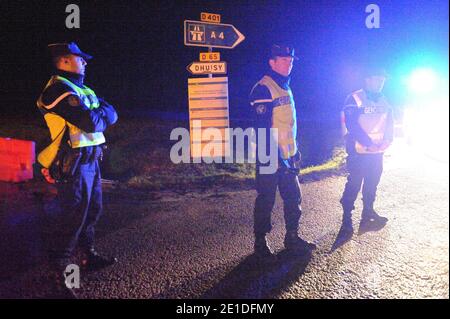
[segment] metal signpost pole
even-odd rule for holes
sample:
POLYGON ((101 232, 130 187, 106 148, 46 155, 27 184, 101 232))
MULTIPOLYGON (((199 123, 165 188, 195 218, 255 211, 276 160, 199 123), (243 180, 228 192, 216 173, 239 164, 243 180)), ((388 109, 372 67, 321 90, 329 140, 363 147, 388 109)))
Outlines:
MULTIPOLYGON (((208 52, 210 53, 214 50, 213 49, 210 45, 208 48, 208 52)), ((212 72, 211 74, 210 72, 208 75, 208 78, 212 78, 213 76, 212 72)))

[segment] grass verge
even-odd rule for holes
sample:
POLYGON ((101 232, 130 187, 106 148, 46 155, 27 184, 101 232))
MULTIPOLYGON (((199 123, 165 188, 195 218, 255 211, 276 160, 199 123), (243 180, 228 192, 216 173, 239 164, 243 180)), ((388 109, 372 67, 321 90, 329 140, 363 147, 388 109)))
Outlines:
MULTIPOLYGON (((249 164, 206 163, 192 164, 175 164, 170 161, 170 148, 176 142, 169 139, 171 130, 176 127, 186 127, 187 123, 174 121, 163 121, 158 119, 138 118, 123 118, 105 133, 109 146, 102 165, 104 178, 118 180, 121 187, 153 191, 164 190, 174 190, 181 193, 196 189, 205 190, 213 188, 236 188, 253 186, 255 174, 255 164, 249 164)), ((48 130, 41 116, 26 118, 0 118, 0 137, 8 137, 20 139, 32 140, 36 142, 36 154, 49 143, 48 130)), ((332 156, 321 163, 303 168, 300 174, 301 181, 308 181, 317 180, 327 176, 341 173, 345 157, 345 151, 340 147, 335 147, 332 156)), ((316 155, 317 151, 306 147, 302 153, 316 155)), ((35 172, 35 178, 41 178, 37 165, 35 172)))

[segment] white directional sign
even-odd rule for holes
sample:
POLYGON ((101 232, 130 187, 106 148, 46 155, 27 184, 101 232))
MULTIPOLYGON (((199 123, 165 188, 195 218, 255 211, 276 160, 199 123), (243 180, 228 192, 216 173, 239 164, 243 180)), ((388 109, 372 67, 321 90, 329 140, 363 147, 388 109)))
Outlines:
POLYGON ((226 62, 222 61, 218 61, 220 62, 192 62, 192 63, 188 65, 187 70, 193 74, 195 75, 208 74, 226 74, 227 72, 227 66, 226 62))

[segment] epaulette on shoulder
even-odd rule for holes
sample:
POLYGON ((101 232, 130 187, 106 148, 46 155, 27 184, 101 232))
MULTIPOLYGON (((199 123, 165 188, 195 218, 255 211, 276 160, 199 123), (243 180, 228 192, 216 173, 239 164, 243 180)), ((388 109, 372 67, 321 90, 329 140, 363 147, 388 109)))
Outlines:
POLYGON ((42 102, 46 105, 50 105, 55 103, 56 101, 61 100, 65 97, 72 94, 76 94, 76 92, 68 85, 62 82, 58 81, 57 81, 45 89, 42 95, 42 102))

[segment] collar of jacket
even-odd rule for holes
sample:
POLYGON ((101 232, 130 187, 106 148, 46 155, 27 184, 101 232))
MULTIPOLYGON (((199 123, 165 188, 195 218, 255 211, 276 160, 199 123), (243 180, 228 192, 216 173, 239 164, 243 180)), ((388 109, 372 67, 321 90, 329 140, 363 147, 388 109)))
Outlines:
POLYGON ((81 87, 83 86, 84 77, 83 75, 65 71, 58 69, 57 68, 55 74, 63 77, 67 79, 73 83, 81 87))
POLYGON ((384 95, 380 92, 373 92, 369 91, 366 89, 364 89, 364 93, 365 92, 368 99, 372 101, 376 102, 384 95))
POLYGON ((289 89, 290 80, 290 76, 288 76, 286 77, 270 69, 267 73, 267 75, 271 77, 280 87, 286 90, 289 89))

